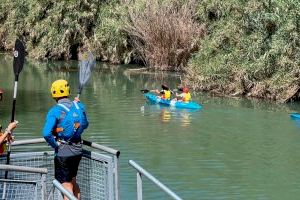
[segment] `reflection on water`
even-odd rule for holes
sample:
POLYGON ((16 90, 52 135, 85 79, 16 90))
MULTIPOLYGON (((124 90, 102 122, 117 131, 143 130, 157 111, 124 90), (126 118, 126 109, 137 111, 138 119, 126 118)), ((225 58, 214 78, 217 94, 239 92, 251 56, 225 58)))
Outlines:
POLYGON ((141 112, 143 113, 147 112, 152 113, 154 113, 158 115, 162 123, 168 123, 172 121, 177 124, 179 124, 183 127, 189 127, 193 118, 193 114, 197 113, 197 117, 199 116, 199 112, 201 112, 201 109, 186 109, 171 107, 158 104, 154 104, 149 102, 146 102, 141 108, 141 112))
POLYGON ((293 121, 296 127, 300 129, 300 119, 292 118, 291 117, 291 121, 293 121))
POLYGON ((180 113, 181 123, 183 127, 188 127, 190 125, 191 119, 191 113, 187 112, 184 112, 184 111, 180 113))
MULTIPOLYGON (((284 104, 279 104, 264 101, 218 97, 201 93, 192 93, 193 100, 204 105, 204 109, 196 111, 164 107, 148 104, 141 93, 140 89, 149 89, 160 88, 161 83, 167 83, 172 89, 180 84, 180 78, 175 74, 153 73, 149 74, 128 70, 128 66, 111 66, 106 64, 98 63, 89 82, 83 90, 81 97, 82 102, 86 104, 90 126, 82 137, 89 140, 121 150, 120 165, 121 199, 136 199, 136 172, 128 166, 128 160, 132 158, 168 186, 184 199, 198 200, 207 199, 298 199, 300 195, 300 156, 300 129, 297 122, 290 119, 289 113, 300 111, 300 103, 284 104)), ((60 77, 69 80, 71 88, 71 93, 75 96, 77 85, 77 62, 48 62, 40 63, 27 61, 19 78, 16 117, 20 122, 19 126, 15 133, 16 139, 41 137, 41 131, 47 110, 55 103, 51 97, 49 89, 52 82, 60 77)), ((0 55, 0 88, 5 91, 4 97, 0 104, 0 123, 7 124, 10 118, 12 103, 14 76, 12 70, 12 57, 0 55)), ((159 190, 145 180, 143 191, 145 199, 167 199, 159 190)))
POLYGON ((171 118, 171 112, 166 109, 167 108, 162 108, 161 111, 160 115, 161 119, 162 122, 165 123, 169 122, 171 118))

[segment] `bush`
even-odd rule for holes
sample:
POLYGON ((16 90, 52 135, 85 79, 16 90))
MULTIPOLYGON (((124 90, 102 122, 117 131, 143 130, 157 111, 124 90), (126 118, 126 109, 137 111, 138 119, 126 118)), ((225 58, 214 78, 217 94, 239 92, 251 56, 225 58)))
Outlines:
POLYGON ((202 43, 200 49, 190 61, 190 69, 186 81, 198 88, 206 90, 214 90, 218 92, 229 94, 241 94, 283 101, 290 99, 297 91, 296 86, 300 84, 299 73, 299 61, 300 57, 299 48, 300 41, 299 34, 299 25, 300 3, 296 1, 265 0, 261 1, 257 0, 244 1, 234 0, 226 1, 208 0, 204 0, 200 5, 198 12, 199 20, 206 23, 209 33, 202 43))
POLYGON ((146 0, 133 1, 127 2, 128 14, 129 18, 125 24, 124 29, 128 34, 137 53, 147 66, 153 69, 181 71, 185 67, 190 55, 198 49, 199 42, 199 38, 203 37, 205 30, 204 26, 202 26, 195 22, 194 16, 196 11, 195 6, 195 2, 190 0, 183 3, 173 0, 168 1, 154 0, 150 2, 146 0))
POLYGON ((126 36, 120 32, 120 14, 116 14, 121 9, 113 9, 119 6, 119 1, 115 0, 111 1, 106 1, 92 0, 88 1, 82 0, 64 0, 60 1, 48 0, 18 0, 16 1, 2 0, 0 7, 0 21, 2 25, 0 28, 0 48, 5 50, 12 49, 15 37, 21 38, 25 42, 29 56, 38 59, 77 59, 77 49, 82 46, 87 46, 92 50, 96 52, 98 59, 109 60, 118 63, 125 61, 124 54, 131 51, 124 43, 126 36), (111 49, 119 49, 122 48, 122 53, 112 51, 111 49))

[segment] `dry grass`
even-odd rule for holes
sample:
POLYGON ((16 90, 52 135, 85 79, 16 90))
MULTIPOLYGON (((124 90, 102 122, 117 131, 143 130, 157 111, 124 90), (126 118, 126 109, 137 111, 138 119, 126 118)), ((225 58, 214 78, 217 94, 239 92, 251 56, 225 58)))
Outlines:
POLYGON ((128 15, 129 16, 124 26, 124 30, 128 33, 132 43, 138 54, 145 64, 147 66, 153 69, 177 71, 181 71, 186 65, 189 58, 194 51, 198 50, 198 39, 203 37, 205 32, 205 27, 196 23, 194 19, 196 11, 195 7, 196 3, 194 1, 190 0, 184 3, 180 3, 177 1, 167 1, 153 0, 150 2, 146 0, 140 0, 135 2, 127 1, 128 15))

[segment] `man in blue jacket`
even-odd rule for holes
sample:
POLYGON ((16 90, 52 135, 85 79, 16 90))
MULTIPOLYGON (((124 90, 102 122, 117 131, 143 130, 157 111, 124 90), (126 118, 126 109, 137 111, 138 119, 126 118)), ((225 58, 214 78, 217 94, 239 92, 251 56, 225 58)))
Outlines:
MULTIPOLYGON (((74 196, 80 199, 80 190, 78 185, 76 182, 76 178, 79 164, 82 157, 82 142, 81 135, 88 126, 88 123, 84 105, 77 101, 72 101, 68 98, 70 94, 70 88, 68 82, 65 80, 56 80, 51 87, 51 92, 52 96, 57 103, 57 104, 50 109, 47 115, 45 124, 43 130, 43 136, 50 146, 55 149, 55 156, 54 160, 55 168, 55 178, 70 192, 74 194, 74 196)), ((65 196, 64 199, 68 199, 65 196)))

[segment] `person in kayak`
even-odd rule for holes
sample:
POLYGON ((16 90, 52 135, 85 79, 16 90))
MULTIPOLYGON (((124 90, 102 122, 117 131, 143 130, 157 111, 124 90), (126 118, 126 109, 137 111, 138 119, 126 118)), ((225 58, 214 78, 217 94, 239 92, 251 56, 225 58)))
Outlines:
MULTIPOLYGON (((82 157, 82 141, 81 136, 83 132, 88 126, 88 122, 85 111, 85 107, 78 99, 72 102, 69 98, 70 92, 70 88, 68 82, 65 80, 57 80, 52 83, 51 90, 52 97, 57 103, 48 112, 43 130, 43 135, 48 144, 55 149, 54 166, 55 164, 55 177, 63 186, 66 189, 78 199, 80 199, 80 188, 76 181, 76 178, 79 164, 82 157)), ((67 197, 63 198, 67 200, 67 197)))
POLYGON ((18 123, 18 121, 10 122, 8 126, 3 133, 2 128, 1 124, 0 126, 0 155, 1 155, 5 152, 6 148, 6 143, 9 142, 13 142, 13 139, 12 132, 16 127, 18 123))
POLYGON ((171 98, 171 92, 168 86, 164 84, 162 84, 162 90, 158 91, 160 90, 155 90, 155 93, 159 94, 161 99, 168 100, 172 99, 171 98))
POLYGON ((191 100, 191 95, 189 91, 189 88, 187 87, 182 87, 184 88, 178 90, 182 90, 182 93, 180 94, 176 93, 177 101, 181 101, 187 103, 191 100))

